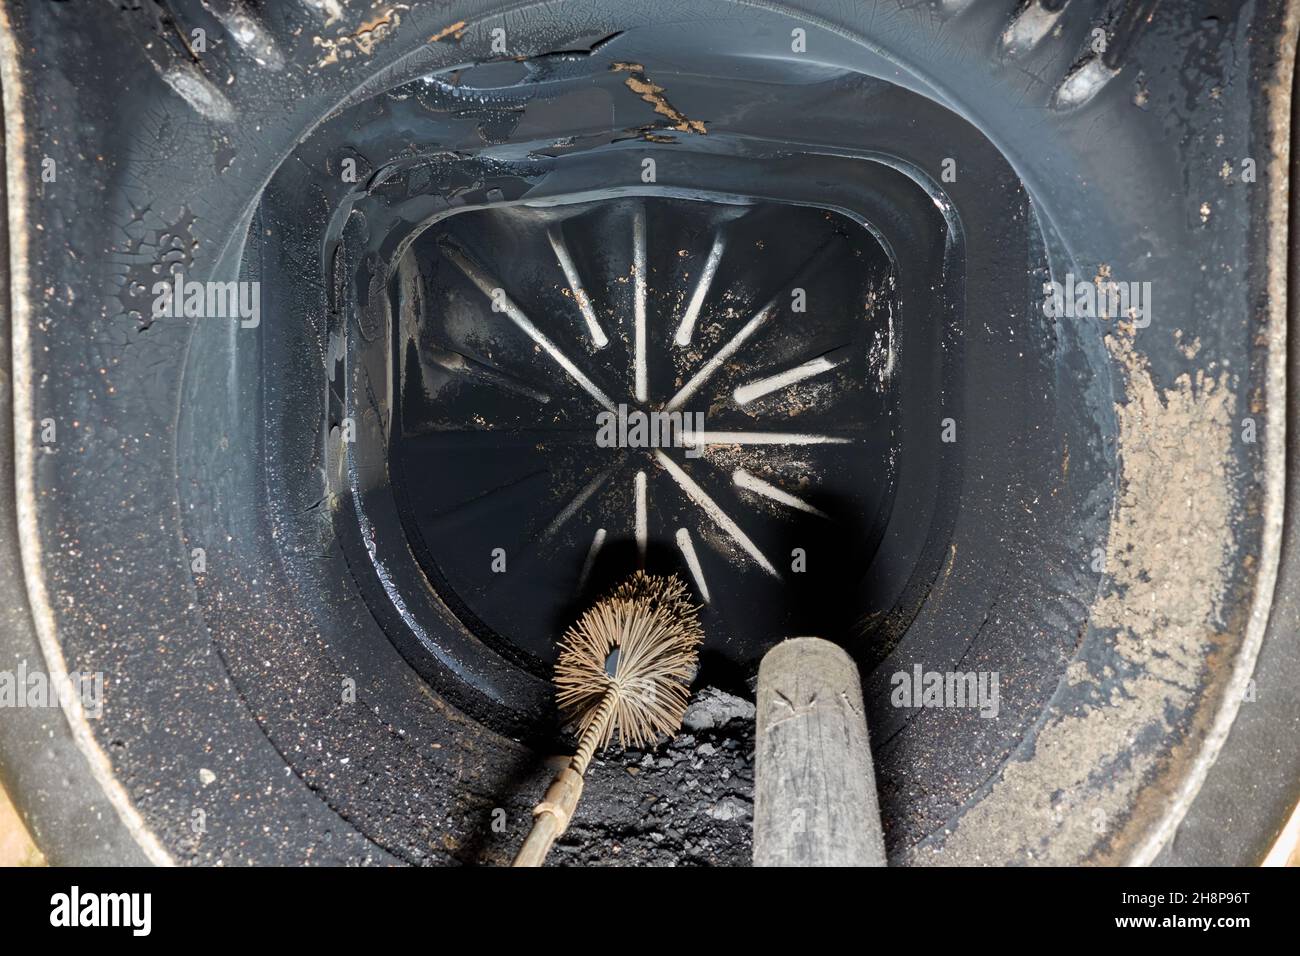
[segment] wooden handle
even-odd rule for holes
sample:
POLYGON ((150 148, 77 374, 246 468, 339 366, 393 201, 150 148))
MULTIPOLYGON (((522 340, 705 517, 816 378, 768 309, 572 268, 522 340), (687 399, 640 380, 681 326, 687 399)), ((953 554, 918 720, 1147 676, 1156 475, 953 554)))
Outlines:
POLYGON ((758 679, 753 856, 755 866, 885 866, 886 859, 858 670, 846 652, 822 639, 804 637, 787 640, 769 651, 761 662, 758 679))
POLYGON ((513 862, 513 867, 540 867, 544 862, 554 842, 566 829, 581 795, 584 781, 582 776, 571 767, 565 767, 551 783, 542 801, 534 810, 534 820, 531 830, 513 862))
POLYGON ((542 800, 534 809, 534 823, 512 865, 516 867, 540 867, 544 862, 553 844, 565 831, 573 815, 582 792, 585 772, 597 746, 604 737, 606 728, 613 714, 616 698, 612 691, 603 698, 586 730, 582 734, 575 755, 553 780, 542 800))

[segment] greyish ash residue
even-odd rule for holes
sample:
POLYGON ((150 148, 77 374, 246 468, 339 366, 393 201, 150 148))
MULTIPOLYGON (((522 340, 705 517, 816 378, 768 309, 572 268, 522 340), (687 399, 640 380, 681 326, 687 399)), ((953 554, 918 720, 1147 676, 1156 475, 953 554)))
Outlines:
MULTIPOLYGON (((753 800, 754 704, 712 688, 705 688, 694 695, 680 734, 650 751, 623 750, 615 744, 593 761, 573 823, 551 851, 546 865, 749 866, 752 858, 751 824, 753 800)), ((482 863, 502 863, 516 848, 523 834, 509 833, 488 841, 482 863)), ((541 796, 553 771, 535 773, 523 788, 520 796, 535 803, 541 796)))
POLYGON ((1233 508, 1229 468, 1235 401, 1226 372, 1183 374, 1167 390, 1158 387, 1129 330, 1106 339, 1128 382, 1127 400, 1117 405, 1122 479, 1104 556, 1109 583, 1093 605, 1090 659, 1072 665, 1064 681, 1071 690, 1089 689, 1086 704, 1062 705, 1060 692, 1041 730, 1004 767, 985 795, 961 816, 944 839, 916 852, 914 862, 956 864, 1069 863, 1088 858, 1103 862, 1124 862, 1123 846, 1106 842, 1120 823, 1142 815, 1142 796, 1172 756, 1166 749, 1134 746, 1135 734, 1151 740, 1177 740, 1184 737, 1223 628, 1219 612, 1233 550, 1233 508))

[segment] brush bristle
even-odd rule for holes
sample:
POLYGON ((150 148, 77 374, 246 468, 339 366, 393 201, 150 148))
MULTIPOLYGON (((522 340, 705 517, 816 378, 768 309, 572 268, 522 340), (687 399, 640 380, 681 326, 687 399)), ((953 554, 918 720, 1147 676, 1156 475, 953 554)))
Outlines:
POLYGON ((599 745, 604 747, 617 727, 622 745, 641 747, 652 744, 660 734, 674 734, 679 728, 688 701, 689 683, 695 671, 698 646, 703 636, 697 608, 689 601, 686 587, 676 576, 662 577, 638 572, 582 616, 562 637, 554 677, 559 708, 567 718, 578 717, 582 731, 588 727, 601 700, 612 690, 616 696, 613 716, 599 745), (619 652, 613 676, 606 672, 606 663, 615 648, 619 652))

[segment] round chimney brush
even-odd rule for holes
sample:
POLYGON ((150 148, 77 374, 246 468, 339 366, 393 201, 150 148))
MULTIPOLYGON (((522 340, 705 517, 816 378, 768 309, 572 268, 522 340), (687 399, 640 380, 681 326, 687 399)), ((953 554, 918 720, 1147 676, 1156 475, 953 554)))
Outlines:
POLYGON ((653 743, 660 734, 674 734, 680 727, 702 637, 697 608, 688 601, 686 587, 676 576, 662 577, 638 572, 583 615, 563 636, 554 673, 558 707, 564 717, 577 718, 580 736, 576 753, 551 783, 541 803, 535 807, 533 827, 515 859, 514 866, 541 866, 555 840, 566 830, 582 791, 584 774, 596 750, 607 745, 617 728, 622 745, 644 746, 653 743))

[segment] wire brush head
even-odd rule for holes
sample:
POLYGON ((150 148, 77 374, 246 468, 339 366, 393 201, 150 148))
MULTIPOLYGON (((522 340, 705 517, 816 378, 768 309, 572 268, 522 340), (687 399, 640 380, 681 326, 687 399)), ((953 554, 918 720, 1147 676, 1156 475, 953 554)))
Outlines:
POLYGON ((652 744, 659 735, 677 732, 688 701, 689 683, 695 672, 698 646, 703 638, 697 607, 689 601, 685 585, 675 576, 652 576, 639 571, 584 614, 562 637, 554 677, 560 711, 567 718, 578 717, 582 732, 594 721, 599 704, 608 694, 613 696, 613 715, 598 746, 605 747, 617 726, 622 746, 644 746, 652 744))

